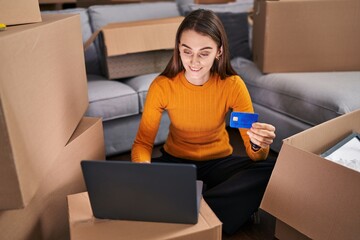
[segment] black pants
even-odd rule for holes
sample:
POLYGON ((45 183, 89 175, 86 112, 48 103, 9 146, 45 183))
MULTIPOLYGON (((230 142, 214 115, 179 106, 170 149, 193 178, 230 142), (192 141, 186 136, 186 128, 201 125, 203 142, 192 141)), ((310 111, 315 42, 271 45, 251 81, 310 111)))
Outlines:
POLYGON ((204 184, 203 196, 205 200, 223 224, 223 231, 228 234, 233 234, 246 222, 247 222, 252 214, 257 211, 264 193, 266 187, 274 166, 276 159, 269 157, 267 160, 254 162, 249 157, 230 156, 219 159, 207 161, 192 161, 174 157, 167 153, 162 148, 162 156, 151 160, 154 162, 182 163, 189 163, 197 165, 197 176, 198 180, 202 180, 204 184))

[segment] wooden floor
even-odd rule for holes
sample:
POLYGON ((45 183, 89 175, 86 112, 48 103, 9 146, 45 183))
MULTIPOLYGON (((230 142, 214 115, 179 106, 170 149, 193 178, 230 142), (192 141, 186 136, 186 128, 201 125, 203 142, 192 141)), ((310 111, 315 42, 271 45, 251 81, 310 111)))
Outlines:
MULTIPOLYGON (((260 223, 252 223, 250 222, 246 224, 235 234, 230 236, 223 234, 223 239, 226 240, 272 240, 277 239, 274 237, 275 221, 274 217, 264 211, 263 212, 260 208, 259 212, 260 218, 260 223)), ((243 155, 245 154, 241 138, 238 131, 236 129, 228 129, 231 144, 234 148, 234 154, 239 155, 243 155)), ((130 152, 110 157, 106 158, 109 160, 130 160, 130 152)), ((153 157, 156 157, 160 155, 160 151, 159 150, 161 146, 155 146, 153 152, 153 157)), ((270 154, 276 157, 277 153, 271 151, 270 154)))

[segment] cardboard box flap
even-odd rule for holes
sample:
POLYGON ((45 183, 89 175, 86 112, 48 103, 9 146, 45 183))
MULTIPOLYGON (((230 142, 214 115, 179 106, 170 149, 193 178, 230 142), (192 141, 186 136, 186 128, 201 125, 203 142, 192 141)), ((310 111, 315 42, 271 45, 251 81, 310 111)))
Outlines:
POLYGON ((175 44, 175 38, 177 30, 184 17, 175 17, 173 18, 168 18, 153 20, 149 20, 133 22, 110 24, 101 29, 103 35, 105 48, 106 48, 106 54, 108 57, 131 53, 141 52, 165 49, 173 49, 175 44))
POLYGON ((294 145, 302 149, 316 154, 320 154, 331 147, 351 133, 356 132, 360 133, 360 110, 357 110, 320 124, 315 127, 299 133, 292 136, 284 140, 284 142, 290 145, 294 145), (324 131, 323 128, 332 129, 336 129, 336 131, 324 131))
POLYGON ((353 112, 334 119, 286 139, 279 154, 278 159, 261 203, 260 207, 274 216, 305 235, 313 239, 325 239, 329 240, 344 239, 355 239, 354 236, 359 236, 360 210, 360 173, 356 171, 320 157, 319 153, 315 153, 308 150, 328 149, 324 145, 331 146, 341 139, 334 136, 342 136, 344 132, 360 130, 360 109, 353 112))

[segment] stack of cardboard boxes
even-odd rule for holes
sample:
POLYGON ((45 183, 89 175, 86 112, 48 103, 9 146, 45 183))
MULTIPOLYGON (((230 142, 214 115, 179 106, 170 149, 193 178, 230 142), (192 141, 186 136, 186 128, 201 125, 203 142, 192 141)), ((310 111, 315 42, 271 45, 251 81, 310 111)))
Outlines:
POLYGON ((0 22, 7 24, 7 29, 0 32, 0 44, 1 50, 0 63, 0 239, 53 239, 68 238, 67 195, 85 190, 79 162, 84 159, 105 159, 103 133, 101 119, 83 117, 88 105, 87 87, 81 31, 79 15, 47 15, 41 16, 37 0, 14 1, 8 1, 0 9, 0 22))
MULTIPOLYGON (((360 109, 314 127, 284 140, 273 172, 260 207, 276 217, 276 224, 275 235, 279 240, 292 239, 358 239, 360 234, 360 193, 358 189, 360 182, 360 173, 336 163, 327 160, 319 155, 353 132, 360 133, 360 109)), ((253 50, 254 61, 263 73, 295 72, 356 71, 360 70, 360 33, 359 29, 360 15, 360 0, 305 0, 301 1, 287 0, 256 0, 254 5, 253 50)))

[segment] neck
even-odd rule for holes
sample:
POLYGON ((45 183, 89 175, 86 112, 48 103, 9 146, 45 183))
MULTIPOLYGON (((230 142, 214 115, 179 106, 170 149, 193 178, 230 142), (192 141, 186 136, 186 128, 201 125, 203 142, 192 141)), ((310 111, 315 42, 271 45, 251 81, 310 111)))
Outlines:
POLYGON ((199 78, 193 78, 190 76, 185 72, 185 77, 188 82, 192 84, 197 86, 201 86, 205 84, 209 79, 210 77, 210 73, 206 75, 199 78))

